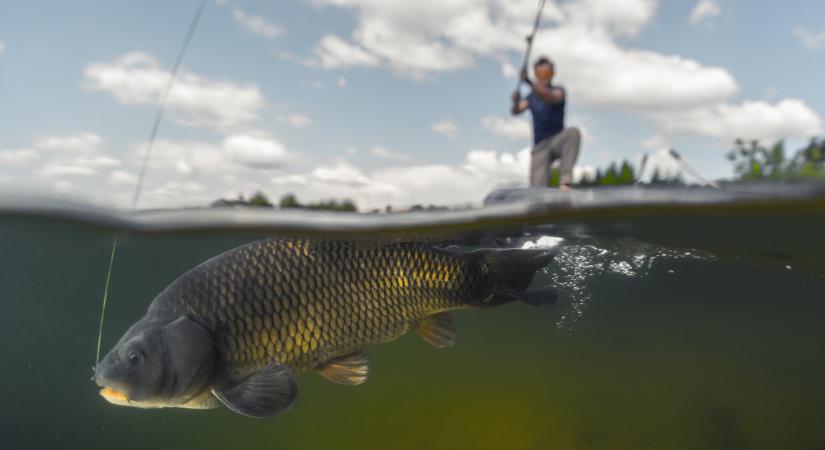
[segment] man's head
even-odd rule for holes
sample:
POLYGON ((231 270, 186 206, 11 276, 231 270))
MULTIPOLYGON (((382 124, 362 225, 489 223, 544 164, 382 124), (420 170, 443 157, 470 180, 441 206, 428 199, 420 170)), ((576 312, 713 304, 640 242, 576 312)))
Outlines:
POLYGON ((546 82, 551 81, 554 75, 555 71, 553 62, 549 58, 542 56, 535 62, 534 67, 535 77, 539 80, 546 82))

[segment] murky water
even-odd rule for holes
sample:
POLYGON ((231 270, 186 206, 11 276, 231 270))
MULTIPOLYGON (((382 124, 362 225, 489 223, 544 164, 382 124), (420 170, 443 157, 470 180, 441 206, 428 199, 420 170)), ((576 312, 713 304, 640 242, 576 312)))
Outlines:
POLYGON ((480 211, 402 216, 338 216, 267 213, 157 213, 135 217, 97 211, 7 208, 0 215, 0 355, 1 448, 318 449, 825 449, 822 406, 825 400, 825 204, 817 190, 719 199, 673 190, 656 199, 644 194, 625 202, 598 194, 581 202, 535 201, 522 206, 501 205, 480 211), (248 419, 226 410, 145 410, 112 406, 101 398, 91 378, 101 300, 112 238, 119 238, 102 344, 107 350, 165 285, 210 256, 267 235, 307 235, 333 238, 447 241, 476 246, 560 245, 562 253, 534 281, 536 287, 555 286, 563 295, 552 309, 514 303, 492 309, 456 312, 459 341, 451 350, 434 349, 413 334, 370 349, 370 381, 360 386, 335 385, 315 374, 301 376, 299 402, 286 414, 267 420, 248 419))

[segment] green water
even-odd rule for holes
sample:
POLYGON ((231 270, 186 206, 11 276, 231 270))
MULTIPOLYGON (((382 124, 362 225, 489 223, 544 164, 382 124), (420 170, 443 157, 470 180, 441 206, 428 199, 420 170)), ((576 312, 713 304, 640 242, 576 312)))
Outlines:
MULTIPOLYGON (((267 420, 248 419, 226 410, 143 410, 106 404, 91 379, 101 298, 112 238, 120 236, 103 339, 105 352, 144 311, 151 299, 176 277, 208 257, 263 236, 240 231, 161 234, 132 233, 75 221, 0 214, 0 354, 4 355, 0 372, 0 448, 241 449, 825 449, 825 325, 825 271, 821 270, 823 210, 806 210, 757 209, 746 215, 709 215, 652 214, 606 230, 605 217, 567 218, 565 223, 522 227, 532 240, 549 230, 566 236, 558 261, 537 276, 534 286, 557 285, 563 296, 553 309, 513 303, 494 309, 456 313, 459 341, 454 349, 436 350, 413 335, 370 349, 370 380, 362 386, 337 386, 312 373, 301 377, 298 403, 286 414, 267 420), (702 233, 674 233, 680 227, 702 233), (805 236, 801 230, 818 231, 819 235, 805 236)), ((521 244, 511 221, 507 227, 510 244, 521 244)))

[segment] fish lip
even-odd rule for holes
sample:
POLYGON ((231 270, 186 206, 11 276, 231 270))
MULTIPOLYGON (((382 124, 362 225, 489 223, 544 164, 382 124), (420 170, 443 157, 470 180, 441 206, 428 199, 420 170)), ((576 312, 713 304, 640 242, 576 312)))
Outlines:
POLYGON ((113 404, 120 405, 127 405, 131 403, 131 402, 127 394, 123 391, 118 390, 107 386, 103 386, 99 393, 104 399, 113 404))

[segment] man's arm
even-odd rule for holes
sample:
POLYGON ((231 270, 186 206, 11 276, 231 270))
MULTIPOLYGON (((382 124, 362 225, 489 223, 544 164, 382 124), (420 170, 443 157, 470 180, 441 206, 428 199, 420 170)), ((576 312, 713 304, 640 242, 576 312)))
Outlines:
POLYGON ((557 105, 564 102, 565 98, 564 90, 556 87, 549 87, 541 83, 535 83, 533 86, 533 93, 546 102, 552 104, 557 105))
POLYGON ((529 103, 526 99, 521 99, 519 92, 515 91, 511 98, 512 101, 511 112, 513 115, 517 115, 523 112, 529 108, 529 103))

